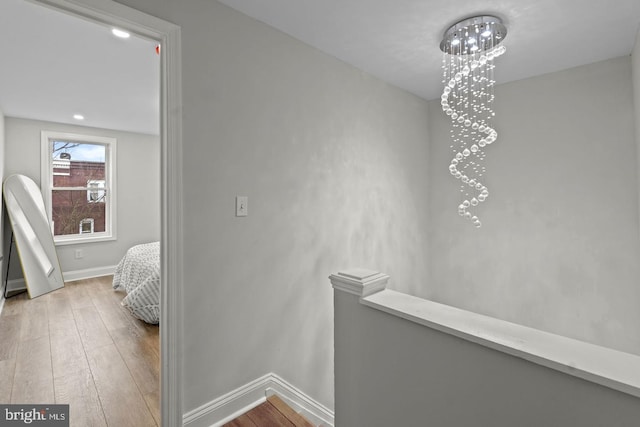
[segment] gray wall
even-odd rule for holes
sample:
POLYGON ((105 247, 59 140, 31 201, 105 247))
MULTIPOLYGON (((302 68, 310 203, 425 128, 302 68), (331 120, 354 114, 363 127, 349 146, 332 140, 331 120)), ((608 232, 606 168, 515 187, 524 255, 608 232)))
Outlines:
MULTIPOLYGON (((635 114, 635 129, 637 160, 637 164, 640 168, 640 26, 639 26, 634 47, 631 58, 632 60, 633 86, 635 114)), ((637 172, 638 176, 638 186, 640 189, 640 173, 637 172)))
POLYGON ((327 274, 348 266, 367 266, 388 272, 400 282, 420 284, 426 282, 426 253, 428 136, 426 103, 215 1, 159 2, 152 0, 122 0, 126 4, 182 26, 184 121, 184 240, 185 276, 184 285, 184 388, 185 412, 272 371, 320 402, 333 408, 333 304, 327 274), (249 196, 249 217, 234 218, 234 196, 249 196))
MULTIPOLYGON (((4 235, 4 197, 0 197, 0 273, 1 275, 0 290, 4 290, 5 266, 6 261, 4 258, 5 250, 5 245, 3 237, 4 235)), ((3 112, 0 110, 0 179, 3 183, 4 174, 5 156, 5 118, 3 112)), ((4 300, 3 293, 0 299, 4 300)))
POLYGON ((519 427, 560 426, 598 427, 602 426, 621 427, 637 425, 640 414, 640 399, 437 331, 360 304, 356 296, 337 291, 335 297, 336 331, 335 335, 336 357, 336 427, 428 426, 433 427, 468 426, 519 427))
POLYGON ((539 329, 621 350, 640 354, 639 263, 637 158, 635 140, 631 58, 623 57, 499 86, 495 89, 498 141, 488 148, 486 181, 491 195, 479 211, 484 226, 478 230, 457 215, 459 185, 448 173, 450 154, 447 122, 438 102, 430 103, 430 124, 431 138, 429 171, 430 219, 430 280, 418 296, 539 329))
MULTIPOLYGON (((2 111, 0 111, 0 178, 3 182, 4 173, 5 158, 5 119, 4 115, 2 111)), ((0 197, 0 259, 3 259, 4 250, 4 246, 1 242, 3 242, 3 208, 4 198, 0 197)), ((0 271, 4 271, 1 268, 0 271)))
MULTIPOLYGON (((46 130, 113 137, 117 138, 117 240, 106 242, 65 245, 56 247, 62 271, 66 272, 111 266, 117 264, 128 248, 136 244, 160 240, 160 145, 158 136, 133 133, 6 117, 6 153, 5 176, 18 173, 28 176, 40 185, 41 131, 46 130), (83 249, 84 259, 74 259, 75 249, 83 249)), ((11 261, 11 278, 21 277, 20 266, 11 261)))

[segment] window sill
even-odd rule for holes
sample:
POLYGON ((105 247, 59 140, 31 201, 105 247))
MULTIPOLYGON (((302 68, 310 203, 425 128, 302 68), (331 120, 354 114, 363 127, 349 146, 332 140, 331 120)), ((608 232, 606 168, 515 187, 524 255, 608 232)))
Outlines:
POLYGON ((100 236, 84 237, 80 237, 58 238, 54 238, 54 242, 55 246, 61 246, 79 244, 93 243, 111 241, 115 241, 116 237, 112 235, 98 235, 100 236))

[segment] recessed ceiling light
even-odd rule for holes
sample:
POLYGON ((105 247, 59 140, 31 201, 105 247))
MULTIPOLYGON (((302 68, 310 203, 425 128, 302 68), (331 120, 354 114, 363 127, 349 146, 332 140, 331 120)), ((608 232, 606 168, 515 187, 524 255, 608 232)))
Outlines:
POLYGON ((74 119, 79 120, 84 120, 84 116, 80 114, 74 114, 73 117, 74 119))
POLYGON ((125 39, 130 37, 130 33, 127 32, 119 29, 113 28, 112 30, 112 34, 120 38, 124 38, 125 39))

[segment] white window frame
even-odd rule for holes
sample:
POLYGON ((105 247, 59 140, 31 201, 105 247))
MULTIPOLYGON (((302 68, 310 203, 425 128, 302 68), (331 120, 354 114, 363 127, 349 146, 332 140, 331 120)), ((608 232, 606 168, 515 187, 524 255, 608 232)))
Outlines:
POLYGON ((51 140, 58 140, 90 144, 105 145, 105 179, 107 183, 104 189, 106 193, 105 200, 106 205, 105 216, 105 232, 90 233, 54 236, 54 242, 57 246, 84 243, 116 240, 116 214, 117 210, 116 201, 117 197, 116 182, 116 150, 117 142, 116 138, 108 137, 42 130, 41 135, 41 185, 47 218, 53 229, 52 210, 52 193, 53 187, 52 174, 53 162, 51 140))

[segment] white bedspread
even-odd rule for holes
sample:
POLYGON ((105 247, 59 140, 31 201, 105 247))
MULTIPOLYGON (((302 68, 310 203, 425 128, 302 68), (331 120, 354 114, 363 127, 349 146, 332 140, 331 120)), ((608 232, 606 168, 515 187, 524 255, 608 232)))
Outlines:
POLYGON ((160 247, 159 242, 137 245, 129 249, 116 268, 113 279, 113 288, 127 291, 127 296, 123 299, 122 304, 129 309, 134 316, 148 323, 159 324, 160 278, 160 247))

